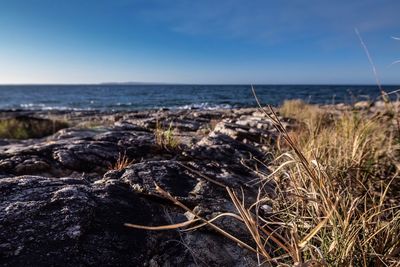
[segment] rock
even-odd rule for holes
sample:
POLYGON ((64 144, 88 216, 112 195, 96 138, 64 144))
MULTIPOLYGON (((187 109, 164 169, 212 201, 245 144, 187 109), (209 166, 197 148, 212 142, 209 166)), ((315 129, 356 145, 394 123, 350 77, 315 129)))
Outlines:
POLYGON ((34 159, 29 159, 22 162, 15 166, 15 171, 18 175, 25 174, 31 174, 43 172, 49 169, 50 167, 50 165, 44 161, 33 158, 34 159))
POLYGON ((367 109, 371 107, 372 105, 373 104, 369 101, 358 101, 360 102, 356 102, 354 105, 354 108, 357 109, 367 109))
POLYGON ((64 178, 48 178, 28 176, 23 177, 8 178, 0 180, 1 199, 0 210, 0 223, 2 227, 0 234, 0 261, 3 266, 20 266, 24 265, 35 266, 78 266, 95 265, 110 266, 135 265, 140 264, 150 250, 146 245, 152 233, 129 229, 123 226, 124 221, 145 224, 152 222, 161 223, 150 215, 162 211, 156 204, 151 204, 138 198, 135 194, 131 194, 127 187, 113 181, 108 181, 101 184, 91 185, 82 179, 64 178))
POLYGON ((127 222, 144 225, 161 225, 171 223, 176 220, 184 220, 183 211, 178 211, 169 203, 151 200, 131 190, 132 184, 123 182, 130 179, 125 175, 122 181, 108 178, 100 180, 93 184, 84 179, 68 178, 49 178, 28 176, 0 179, 0 223, 2 227, 0 233, 0 261, 3 266, 20 266, 24 265, 35 266, 85 266, 89 265, 114 266, 137 266, 145 263, 172 266, 180 265, 187 266, 215 266, 219 265, 230 266, 243 266, 247 262, 254 262, 253 256, 221 236, 208 231, 180 234, 176 231, 155 232, 128 228, 122 225, 127 222), (220 247, 218 254, 213 250, 220 247))
POLYGON ((261 160, 264 160, 264 155, 261 149, 264 144, 272 144, 275 140, 274 135, 263 130, 259 130, 235 123, 232 123, 228 121, 223 121, 218 123, 213 131, 194 146, 189 152, 191 157, 200 159, 218 160, 218 161, 234 163, 238 164, 243 159, 247 159, 255 157, 261 160))
POLYGON ((32 143, 25 143, 9 144, 2 149, 3 153, 0 152, 0 174, 22 175, 23 174, 40 174, 48 176, 48 174, 58 176, 67 175, 74 171, 103 173, 112 165, 113 165, 121 154, 128 156, 131 160, 144 158, 153 156, 157 149, 154 139, 154 134, 147 131, 129 131, 119 128, 106 129, 85 130, 77 129, 65 129, 46 139, 38 140, 32 143))
POLYGON ((135 164, 125 169, 121 177, 123 181, 128 183, 136 192, 151 195, 159 195, 155 189, 155 183, 156 183, 174 196, 184 198, 188 198, 191 192, 195 187, 197 183, 197 179, 187 174, 185 168, 172 161, 149 161, 141 163, 135 164))
POLYGON ((220 203, 231 202, 226 193, 225 187, 229 186, 233 188, 242 188, 249 196, 249 201, 253 200, 251 196, 257 194, 257 187, 253 188, 246 184, 257 177, 250 171, 240 171, 228 165, 212 162, 204 162, 200 163, 192 162, 182 162, 170 160, 162 160, 160 161, 149 161, 133 164, 121 171, 109 171, 103 176, 109 179, 115 179, 120 180, 126 183, 137 193, 142 195, 159 197, 160 195, 156 188, 156 184, 175 197, 180 200, 191 205, 198 206, 205 206, 209 207, 214 206, 214 208, 209 211, 208 215, 222 209, 215 209, 215 203, 220 203), (211 180, 207 180, 204 176, 211 178, 211 180))

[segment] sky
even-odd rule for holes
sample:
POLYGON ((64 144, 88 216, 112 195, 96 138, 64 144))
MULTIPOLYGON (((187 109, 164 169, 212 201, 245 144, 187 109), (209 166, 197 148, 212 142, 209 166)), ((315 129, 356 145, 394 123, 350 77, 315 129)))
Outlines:
POLYGON ((75 83, 128 82, 146 82, 212 84, 374 84, 375 80, 369 61, 355 32, 356 27, 367 46, 383 84, 400 84, 400 64, 391 64, 400 58, 400 40, 394 39, 400 36, 400 0, 392 0, 200 0, 0 0, 0 84, 27 83, 75 83))

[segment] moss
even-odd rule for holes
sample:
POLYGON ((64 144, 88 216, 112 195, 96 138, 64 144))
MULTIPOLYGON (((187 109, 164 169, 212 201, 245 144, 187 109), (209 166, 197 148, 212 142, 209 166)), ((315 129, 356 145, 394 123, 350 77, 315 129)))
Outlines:
POLYGON ((61 129, 69 127, 67 123, 62 121, 44 119, 40 118, 36 118, 27 116, 18 116, 18 117, 2 119, 0 121, 0 138, 15 139, 20 139, 39 138, 50 135, 61 129))

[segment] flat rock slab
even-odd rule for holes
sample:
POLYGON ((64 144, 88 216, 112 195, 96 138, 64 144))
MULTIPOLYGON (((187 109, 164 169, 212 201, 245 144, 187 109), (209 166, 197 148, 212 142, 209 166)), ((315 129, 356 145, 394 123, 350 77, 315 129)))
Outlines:
POLYGON ((153 133, 146 131, 136 131, 121 129, 118 127, 110 129, 92 130, 66 129, 46 139, 40 139, 34 142, 12 145, 8 144, 0 154, 0 174, 5 175, 28 175, 35 174, 49 176, 63 176, 68 175, 75 171, 82 172, 92 172, 103 173, 115 163, 121 154, 128 156, 131 160, 140 159, 151 157, 157 153, 158 149, 155 143, 153 133))
POLYGON ((0 180, 0 226, 0 265, 5 266, 142 266, 147 262, 151 266, 218 266, 243 266, 245 258, 247 262, 253 260, 245 251, 211 231, 200 231, 182 234, 177 231, 164 231, 158 232, 133 229, 123 226, 126 222, 144 225, 161 225, 185 220, 183 213, 167 202, 152 200, 132 190, 131 184, 118 180, 105 178, 93 184, 83 179, 69 178, 47 178, 35 176, 21 176, 0 180))

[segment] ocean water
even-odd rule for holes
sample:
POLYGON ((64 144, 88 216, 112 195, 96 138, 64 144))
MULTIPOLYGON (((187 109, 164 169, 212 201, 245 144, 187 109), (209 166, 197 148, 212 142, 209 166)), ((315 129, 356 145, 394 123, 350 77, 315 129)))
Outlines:
MULTIPOLYGON (((1 85, 0 90, 0 110, 16 109, 35 110, 101 110, 105 111, 118 110, 135 110, 164 108, 175 109, 209 109, 239 107, 255 107, 256 103, 249 85, 22 85, 1 85)), ((377 99, 379 92, 378 86, 330 85, 254 85, 256 91, 262 103, 277 105, 288 99, 302 99, 307 102, 323 104, 338 103, 350 103, 356 101, 377 99)), ((385 86, 384 89, 388 92, 398 90, 400 86, 385 86)))

